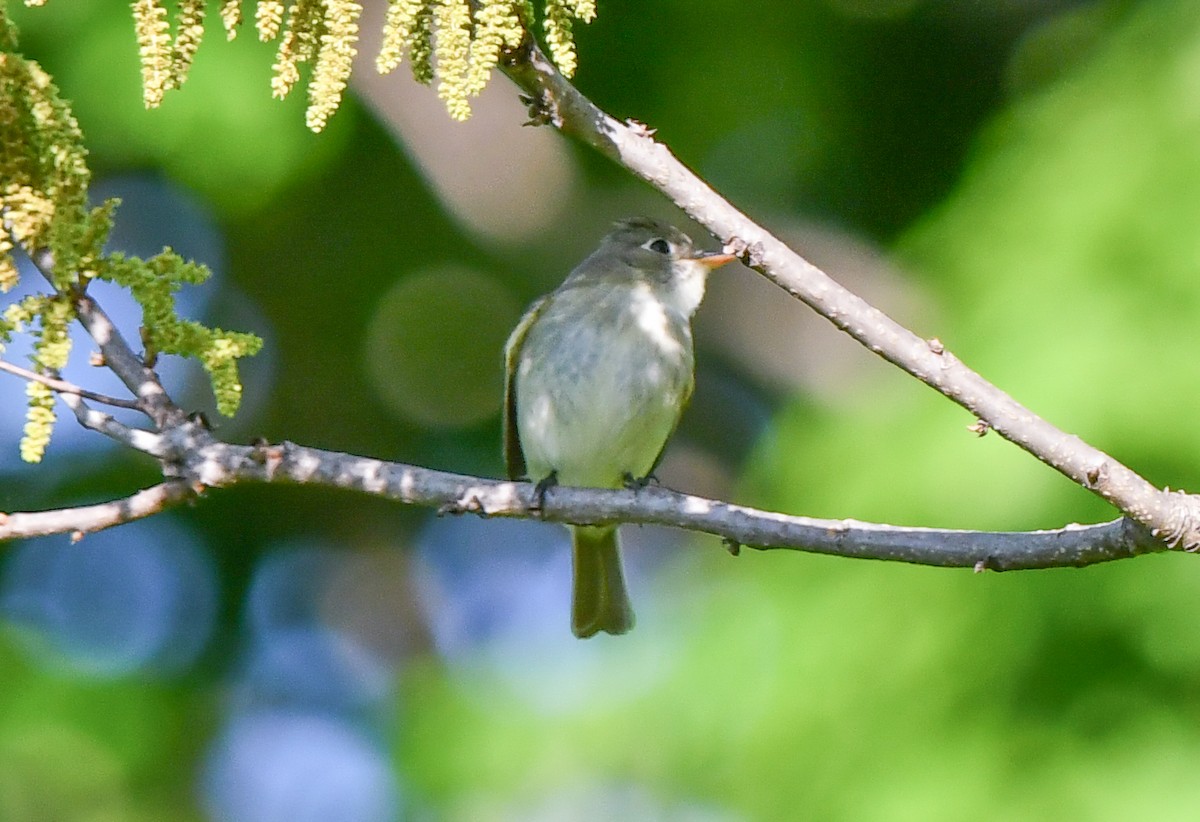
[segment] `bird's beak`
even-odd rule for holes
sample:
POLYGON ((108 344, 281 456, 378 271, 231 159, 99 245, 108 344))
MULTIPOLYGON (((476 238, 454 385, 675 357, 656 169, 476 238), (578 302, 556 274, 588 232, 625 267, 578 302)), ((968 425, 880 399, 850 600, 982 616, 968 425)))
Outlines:
POLYGON ((715 269, 737 259, 735 255, 718 252, 698 252, 693 258, 694 261, 699 263, 710 269, 715 269))

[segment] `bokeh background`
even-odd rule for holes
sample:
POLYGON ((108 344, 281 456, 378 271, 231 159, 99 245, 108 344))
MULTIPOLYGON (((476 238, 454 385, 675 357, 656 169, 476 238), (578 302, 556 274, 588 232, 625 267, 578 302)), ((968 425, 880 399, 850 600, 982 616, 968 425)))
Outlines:
MULTIPOLYGON (((65 536, 5 545, 0 572, 0 815, 4 820, 730 820, 1193 819, 1200 804, 1200 642, 1193 635, 1200 574, 1191 556, 1161 555, 1089 569, 987 575, 780 553, 728 555, 715 540, 650 528, 623 530, 639 627, 627 637, 575 641, 568 632, 569 560, 564 532, 548 524, 435 517, 431 511, 322 490, 249 487, 211 493, 194 506, 70 543, 65 536)), ((919 333, 934 337, 1026 405, 1167 487, 1200 487, 1200 431, 1191 399, 1200 376, 1200 8, 1193 1, 948 0, 603 0, 597 21, 579 29, 579 86, 610 113, 651 124, 684 161, 815 262, 919 333)), ((705 235, 649 188, 548 129, 527 128, 512 86, 497 77, 466 124, 451 123, 430 89, 372 72, 380 3, 370 3, 354 93, 321 136, 304 130, 302 93, 281 104, 268 96, 273 46, 209 30, 190 80, 152 113, 142 109, 131 20, 125 3, 54 0, 36 11, 9 2, 26 53, 42 62, 72 101, 90 147, 96 197, 122 197, 114 248, 148 255, 168 245, 213 267, 215 278, 180 301, 188 315, 265 336, 265 352, 247 364, 244 411, 218 425, 227 439, 270 438, 498 477, 501 345, 526 303, 558 282, 617 217, 649 212, 705 235)), ((750 271, 732 266, 718 272, 697 321, 699 389, 660 472, 665 485, 786 512, 933 526, 1022 529, 1110 519, 1115 512, 996 436, 974 437, 968 414, 877 360, 750 271)), ((0 511, 112 499, 154 481, 155 467, 61 421, 44 465, 17 461, 23 385, 0 374, 0 511)), ((194 368, 164 363, 170 385, 191 408, 212 406, 194 368)), ((128 330, 139 317, 115 292, 100 297, 128 330)), ((71 375, 103 391, 105 378, 82 368, 71 375)))

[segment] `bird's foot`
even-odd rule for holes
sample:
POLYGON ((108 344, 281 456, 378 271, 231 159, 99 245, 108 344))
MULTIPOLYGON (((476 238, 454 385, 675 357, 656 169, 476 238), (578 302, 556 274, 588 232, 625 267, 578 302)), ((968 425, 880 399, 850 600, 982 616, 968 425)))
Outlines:
POLYGON ((629 490, 637 491, 652 485, 657 486, 660 484, 658 478, 652 473, 640 478, 634 476, 629 472, 623 473, 623 483, 625 488, 629 490))
POLYGON ((534 500, 530 510, 539 513, 544 510, 545 502, 545 496, 548 490, 558 484, 557 470, 554 470, 548 475, 537 482, 534 491, 534 500))

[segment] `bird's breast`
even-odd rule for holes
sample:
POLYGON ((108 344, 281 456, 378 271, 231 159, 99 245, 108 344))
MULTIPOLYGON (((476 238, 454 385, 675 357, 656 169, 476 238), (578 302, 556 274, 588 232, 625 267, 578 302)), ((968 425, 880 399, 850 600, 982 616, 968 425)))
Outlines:
POLYGON ((693 382, 692 340, 688 321, 659 300, 648 286, 639 284, 630 288, 576 289, 580 293, 558 294, 529 331, 520 354, 516 379, 518 432, 531 478, 540 478, 555 470, 563 484, 618 486, 625 472, 639 477, 648 473, 674 427, 693 382))

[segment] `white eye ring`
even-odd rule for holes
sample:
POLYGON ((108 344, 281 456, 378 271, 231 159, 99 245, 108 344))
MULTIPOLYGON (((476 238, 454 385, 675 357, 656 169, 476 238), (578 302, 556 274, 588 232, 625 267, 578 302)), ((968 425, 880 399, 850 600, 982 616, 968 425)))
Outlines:
POLYGON ((642 245, 643 248, 665 255, 672 253, 673 247, 667 241, 662 238, 653 238, 642 245))

